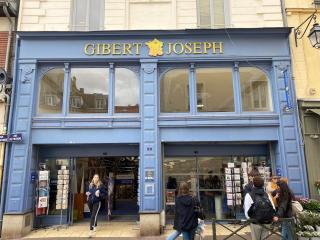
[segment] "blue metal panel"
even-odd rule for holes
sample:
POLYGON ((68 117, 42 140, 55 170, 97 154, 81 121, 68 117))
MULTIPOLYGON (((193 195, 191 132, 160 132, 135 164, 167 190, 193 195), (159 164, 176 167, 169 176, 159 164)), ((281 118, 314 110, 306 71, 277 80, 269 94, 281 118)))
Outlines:
POLYGON ((256 127, 222 127, 218 126, 216 127, 203 127, 199 128, 195 127, 165 128, 160 129, 161 142, 195 142, 230 141, 278 141, 278 127, 270 127, 266 126, 262 127, 254 126, 256 127))
POLYGON ((220 144, 212 143, 193 143, 177 144, 169 143, 164 145, 164 154, 166 157, 181 156, 193 156, 196 151, 198 156, 269 156, 268 145, 266 144, 243 144, 245 143, 236 144, 218 143, 220 144))
POLYGON ((90 128, 80 129, 74 128, 66 129, 60 128, 58 129, 45 129, 47 130, 39 129, 34 129, 32 132, 32 143, 35 144, 82 144, 89 143, 87 144, 104 143, 140 143, 140 129, 96 129, 90 128))
POLYGON ((68 144, 60 145, 38 145, 38 153, 40 158, 62 158, 81 157, 116 156, 139 156, 139 144, 122 144, 116 143, 118 144, 86 144, 82 145, 80 144, 72 145, 68 144))
MULTIPOLYGON (((139 55, 132 54, 126 55, 126 59, 131 59, 150 58, 148 54, 148 49, 145 43, 153 39, 157 36, 164 44, 164 53, 168 52, 168 43, 176 42, 184 44, 187 42, 198 42, 200 37, 203 42, 223 42, 224 46, 224 54, 210 55, 212 59, 217 59, 221 60, 225 59, 234 60, 236 55, 238 60, 242 59, 249 59, 253 57, 263 58, 282 57, 289 56, 289 50, 286 39, 279 34, 265 34, 261 32, 257 35, 250 35, 250 41, 248 35, 240 34, 234 34, 230 28, 228 35, 224 32, 213 32, 200 35, 190 32, 184 32, 185 34, 166 36, 160 36, 156 34, 153 36, 140 35, 139 39, 135 38, 123 38, 116 36, 106 38, 96 36, 88 40, 88 35, 80 35, 75 39, 70 37, 67 42, 68 37, 60 38, 48 38, 42 39, 37 36, 30 38, 24 38, 22 35, 21 46, 22 46, 20 58, 54 59, 58 60, 75 59, 109 59, 112 61, 117 58, 111 55, 103 55, 89 56, 84 53, 85 44, 89 43, 94 44, 115 42, 120 44, 136 42, 142 44, 139 55)), ((188 54, 183 53, 181 54, 165 54, 159 58, 162 60, 169 60, 186 59, 191 56, 188 54)), ((210 56, 203 54, 196 54, 192 59, 204 59, 210 56)), ((60 34, 58 32, 56 36, 60 34)))

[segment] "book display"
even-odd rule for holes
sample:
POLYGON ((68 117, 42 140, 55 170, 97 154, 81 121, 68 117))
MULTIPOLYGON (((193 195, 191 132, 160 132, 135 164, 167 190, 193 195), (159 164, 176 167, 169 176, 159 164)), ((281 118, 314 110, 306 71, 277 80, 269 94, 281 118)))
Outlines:
POLYGON ((225 181, 226 191, 227 201, 227 205, 229 208, 233 208, 235 210, 237 206, 241 206, 242 204, 241 180, 240 172, 240 168, 236 167, 234 163, 228 163, 228 167, 226 168, 225 169, 225 181))
POLYGON ((56 207, 55 205, 56 210, 60 210, 60 226, 62 225, 62 221, 64 213, 64 210, 68 209, 68 204, 70 185, 70 173, 68 167, 68 162, 63 159, 59 160, 57 160, 57 165, 61 167, 58 169, 57 174, 57 186, 56 203, 56 207))
POLYGON ((69 170, 67 170, 67 166, 63 165, 61 165, 61 169, 59 171, 58 169, 57 182, 57 186, 56 205, 56 209, 59 210, 67 209, 68 207, 68 203, 69 183, 69 170))
POLYGON ((36 214, 37 216, 42 215, 46 215, 48 214, 49 206, 49 193, 50 189, 49 184, 49 171, 47 170, 42 170, 37 174, 39 174, 37 190, 37 202, 36 200, 37 208, 36 214))

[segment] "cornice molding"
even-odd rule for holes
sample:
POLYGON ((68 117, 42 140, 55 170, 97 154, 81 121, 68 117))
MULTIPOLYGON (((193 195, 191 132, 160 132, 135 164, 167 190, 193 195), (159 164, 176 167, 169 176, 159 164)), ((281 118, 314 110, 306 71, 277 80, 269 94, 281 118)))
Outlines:
POLYGON ((287 14, 290 13, 304 13, 309 14, 310 12, 310 14, 315 12, 315 9, 313 8, 286 8, 286 10, 285 10, 287 14))

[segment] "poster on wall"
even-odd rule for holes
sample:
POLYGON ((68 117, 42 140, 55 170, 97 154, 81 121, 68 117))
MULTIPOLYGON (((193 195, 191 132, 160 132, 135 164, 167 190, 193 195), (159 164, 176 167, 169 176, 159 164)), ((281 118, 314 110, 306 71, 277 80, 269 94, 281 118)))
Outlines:
POLYGON ((39 197, 38 206, 38 208, 44 208, 48 207, 48 197, 39 197))
POLYGON ((174 205, 175 203, 175 190, 166 190, 166 204, 169 205, 174 205))
POLYGON ((39 181, 48 181, 49 177, 49 171, 39 171, 39 181))

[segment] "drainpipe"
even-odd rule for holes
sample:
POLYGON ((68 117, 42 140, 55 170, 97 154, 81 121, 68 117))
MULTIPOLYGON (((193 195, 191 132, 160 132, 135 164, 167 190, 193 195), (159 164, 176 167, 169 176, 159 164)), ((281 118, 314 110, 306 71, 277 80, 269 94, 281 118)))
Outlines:
MULTIPOLYGON (((4 143, 1 146, 0 164, 3 166, 2 175, 0 179, 1 198, 0 199, 0 237, 2 232, 3 215, 4 211, 6 196, 7 188, 6 190, 7 178, 8 168, 9 164, 4 160, 7 155, 8 151, 8 145, 4 143)), ((10 60, 10 53, 12 37, 12 33, 14 28, 14 24, 8 11, 8 7, 9 9, 14 12, 15 16, 17 16, 17 12, 10 7, 10 3, 6 1, 2 7, 5 15, 8 19, 10 25, 9 29, 7 46, 6 53, 5 67, 5 71, 8 72, 10 60)), ((7 87, 3 86, 0 92, 0 96, 4 96, 5 100, 5 112, 3 126, 3 133, 7 135, 7 125, 9 116, 10 104, 10 99, 11 101, 10 95, 6 93, 6 88, 7 87)), ((16 59, 15 64, 16 66, 17 61, 16 59)), ((16 48, 17 51, 17 45, 16 48)), ((16 71, 16 69, 13 70, 16 71)))
POLYGON ((285 0, 280 0, 281 5, 281 9, 283 21, 284 27, 288 27, 287 15, 286 14, 285 0))

